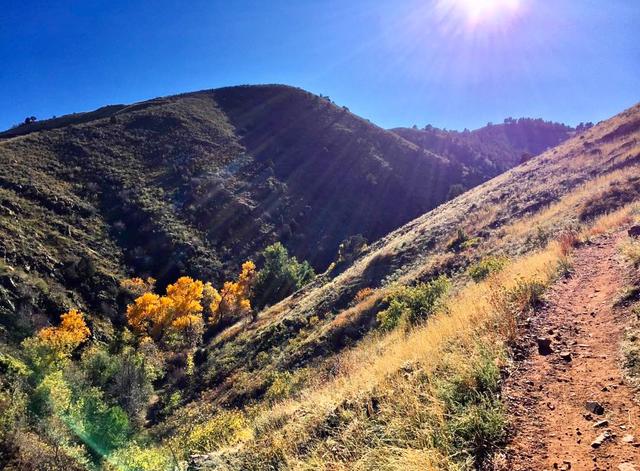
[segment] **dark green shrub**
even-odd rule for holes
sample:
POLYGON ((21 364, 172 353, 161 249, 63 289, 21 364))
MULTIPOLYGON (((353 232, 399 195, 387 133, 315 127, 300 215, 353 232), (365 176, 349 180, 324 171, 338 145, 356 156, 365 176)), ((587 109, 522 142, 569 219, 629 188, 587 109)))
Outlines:
POLYGON ((505 437, 506 423, 504 410, 498 397, 501 375, 495 360, 495 353, 481 350, 477 356, 472 355, 470 359, 471 367, 462 369, 445 367, 435 385, 436 396, 444 405, 448 417, 445 434, 447 443, 455 454, 467 457, 479 465, 495 446, 503 442, 505 437))
POLYGON ((105 348, 98 346, 92 346, 85 351, 81 358, 80 366, 90 384, 97 387, 104 388, 112 379, 118 368, 117 362, 115 356, 111 355, 105 348))
POLYGON ((382 329, 387 330, 391 330, 400 324, 403 320, 408 322, 409 324, 414 325, 428 318, 440 305, 442 299, 448 291, 450 287, 450 282, 446 276, 441 276, 429 282, 420 284, 414 287, 402 287, 386 299, 389 304, 387 309, 378 313, 377 319, 382 329))
POLYGON ((469 267, 468 272, 469 276, 477 283, 485 279, 490 275, 498 272, 502 270, 508 262, 508 258, 502 257, 490 256, 482 259, 469 267))
POLYGON ((117 354, 111 354, 103 347, 95 346, 89 349, 83 354, 80 365, 84 376, 90 385, 98 388, 106 393, 108 398, 116 403, 125 410, 130 418, 139 425, 144 422, 149 399, 153 393, 153 382, 163 374, 162 360, 155 346, 151 343, 145 343, 136 350, 127 347, 117 354))
POLYGON ((266 248, 262 253, 264 260, 263 268, 257 274, 253 290, 253 305, 258 309, 274 304, 288 296, 299 289, 314 278, 315 272, 308 262, 299 262, 296 258, 289 255, 287 249, 279 242, 266 248))
POLYGON ((509 303, 511 304, 515 312, 522 313, 534 308, 541 303, 546 286, 542 281, 534 280, 526 281, 521 279, 517 281, 515 286, 508 291, 507 295, 509 303))
POLYGON ((479 463, 489 454, 490 450, 502 442, 505 437, 506 420, 502 405, 496 400, 486 396, 479 395, 476 401, 466 405, 463 412, 452 420, 448 428, 453 437, 453 445, 459 449, 479 463))
POLYGON ((472 238, 468 236, 464 230, 458 228, 455 238, 451 239, 447 245, 447 250, 454 252, 460 252, 467 249, 475 247, 479 245, 481 241, 481 239, 477 237, 472 238))

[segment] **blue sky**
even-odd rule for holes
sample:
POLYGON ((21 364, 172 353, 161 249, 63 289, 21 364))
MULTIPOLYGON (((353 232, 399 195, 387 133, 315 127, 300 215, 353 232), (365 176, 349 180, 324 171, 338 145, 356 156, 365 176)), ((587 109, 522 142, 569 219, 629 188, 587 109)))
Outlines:
POLYGON ((128 103, 163 95, 236 84, 286 83, 327 95, 340 104, 384 127, 432 124, 450 129, 474 128, 512 116, 540 117, 570 123, 602 120, 640 101, 640 0, 488 0, 494 7, 480 19, 471 20, 470 0, 315 0, 152 1, 98 0, 58 1, 3 0, 0 16, 0 128, 6 128, 32 114, 40 118, 93 109, 107 104, 128 103))

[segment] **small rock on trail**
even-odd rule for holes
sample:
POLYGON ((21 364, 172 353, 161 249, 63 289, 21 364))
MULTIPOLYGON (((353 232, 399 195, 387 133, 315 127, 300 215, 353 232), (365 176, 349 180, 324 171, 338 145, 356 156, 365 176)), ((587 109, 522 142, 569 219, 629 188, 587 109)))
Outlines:
POLYGON ((571 352, 565 351, 559 353, 560 358, 566 362, 571 362, 572 360, 572 356, 571 352))
POLYGON ((599 402, 595 401, 587 401, 585 404, 585 408, 589 411, 594 414, 600 415, 604 414, 605 410, 604 408, 599 402))
POLYGON ((605 441, 610 439, 612 437, 612 433, 611 432, 607 430, 596 437, 596 439, 591 443, 591 447, 593 448, 597 448, 601 446, 605 441))
POLYGON ((547 337, 538 337, 536 340, 538 348, 538 353, 541 355, 548 355, 552 353, 553 351, 551 347, 551 341, 552 340, 547 337))

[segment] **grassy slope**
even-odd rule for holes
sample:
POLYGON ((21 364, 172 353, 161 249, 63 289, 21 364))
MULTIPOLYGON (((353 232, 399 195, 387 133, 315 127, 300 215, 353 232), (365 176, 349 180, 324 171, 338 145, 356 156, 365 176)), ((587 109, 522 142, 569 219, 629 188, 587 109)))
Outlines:
MULTIPOLYGON (((255 433, 257 437, 227 460, 240 467, 273 459, 277 466, 366 468, 383 455, 391 467, 410 464, 414 452, 415 466, 458 466, 433 442, 401 440, 401 459, 393 464, 394 452, 386 441, 392 437, 369 434, 396 422, 412 433, 417 425, 404 421, 397 397, 411 397, 419 413, 424 413, 415 384, 396 384, 388 379, 402 374, 404 364, 418 357, 421 364, 444 360, 448 342, 463 342, 450 354, 482 360, 482 352, 468 342, 505 341, 494 336, 496 323, 514 322, 510 317, 495 319, 483 302, 490 292, 477 292, 478 287, 461 288, 467 280, 462 274, 466 265, 484 255, 494 253, 524 258, 510 267, 503 286, 509 287, 518 273, 527 279, 548 283, 554 275, 549 271, 562 255, 557 244, 545 245, 562 231, 581 228, 586 222, 638 199, 640 160, 640 106, 636 106, 525 164, 473 190, 415 220, 372 245, 364 256, 334 279, 320 279, 292 297, 262 313, 256 324, 232 328, 213 339, 208 349, 208 360, 199 369, 204 384, 217 385, 204 397, 228 405, 246 404, 272 387, 274 371, 286 372, 292 384, 304 377, 311 386, 293 395, 298 399, 257 415, 255 433), (455 298, 449 309, 459 317, 452 325, 445 319, 441 331, 423 327, 406 339, 398 331, 387 337, 365 337, 382 305, 380 301, 395 283, 412 283, 443 272, 453 275, 462 298, 455 298), (379 401, 379 386, 389 408, 382 424, 367 422, 366 401, 379 401), (477 241, 475 247, 454 255, 445 249, 460 228, 477 241), (357 291, 365 287, 377 288, 373 295, 356 306, 349 307, 357 291), (347 414, 344 426, 333 425, 336 415, 347 414), (482 335, 467 331, 470 324, 484 330, 482 335), (379 439, 383 441, 365 450, 356 448, 379 439), (330 355, 354 344, 359 345, 335 356, 330 355), (622 188, 625 197, 610 197, 622 188), (362 404, 362 410, 344 404, 362 404), (361 436, 349 438, 356 430, 361 436), (327 431, 316 435, 314 429, 327 431)), ((595 234, 618 222, 605 216, 589 233, 595 234)), ((457 448, 448 439, 443 442, 453 453, 457 448)), ((434 440, 432 433, 427 430, 421 440, 434 440)))
MULTIPOLYGON (((152 275, 165 284, 183 273, 218 282, 236 272, 240 263, 279 239, 299 258, 309 259, 321 271, 334 259, 341 240, 359 232, 372 241, 445 200, 450 184, 462 182, 470 186, 480 181, 461 168, 361 119, 319 97, 284 85, 228 88, 163 98, 128 106, 117 106, 22 126, 1 135, 0 146, 0 242, 3 327, 6 335, 19 338, 48 320, 43 311, 55 315, 70 305, 90 311, 96 324, 106 317, 121 322, 123 304, 116 281, 127 274, 152 275)), ((98 333, 108 333, 108 323, 98 333)))

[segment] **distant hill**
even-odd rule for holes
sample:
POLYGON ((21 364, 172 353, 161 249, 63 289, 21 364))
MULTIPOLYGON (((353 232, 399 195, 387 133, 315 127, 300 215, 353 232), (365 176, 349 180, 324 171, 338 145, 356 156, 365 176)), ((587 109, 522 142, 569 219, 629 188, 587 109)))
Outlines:
POLYGON ((481 173, 484 178, 495 176, 519 164, 523 160, 539 154, 561 143, 575 134, 577 130, 562 124, 536 119, 523 118, 517 119, 508 118, 501 124, 490 124, 477 130, 451 131, 443 130, 428 126, 423 129, 411 128, 397 128, 392 131, 424 149, 443 156, 453 161, 458 162, 481 173))
POLYGON ((17 338, 48 321, 41 312, 60 312, 63 306, 75 305, 114 319, 122 315, 122 306, 117 305, 118 279, 128 275, 152 275, 164 285, 183 273, 216 282, 235 273, 242 261, 251 258, 272 242, 281 241, 295 257, 307 260, 321 272, 335 259, 341 241, 359 233, 371 242, 445 201, 452 186, 472 187, 485 178, 459 161, 449 160, 378 127, 319 96, 292 87, 272 85, 225 88, 156 99, 136 104, 107 106, 93 112, 75 114, 19 126, 0 134, 0 253, 13 281, 16 269, 29 287, 20 294, 12 281, 4 281, 8 302, 2 323, 17 338))

